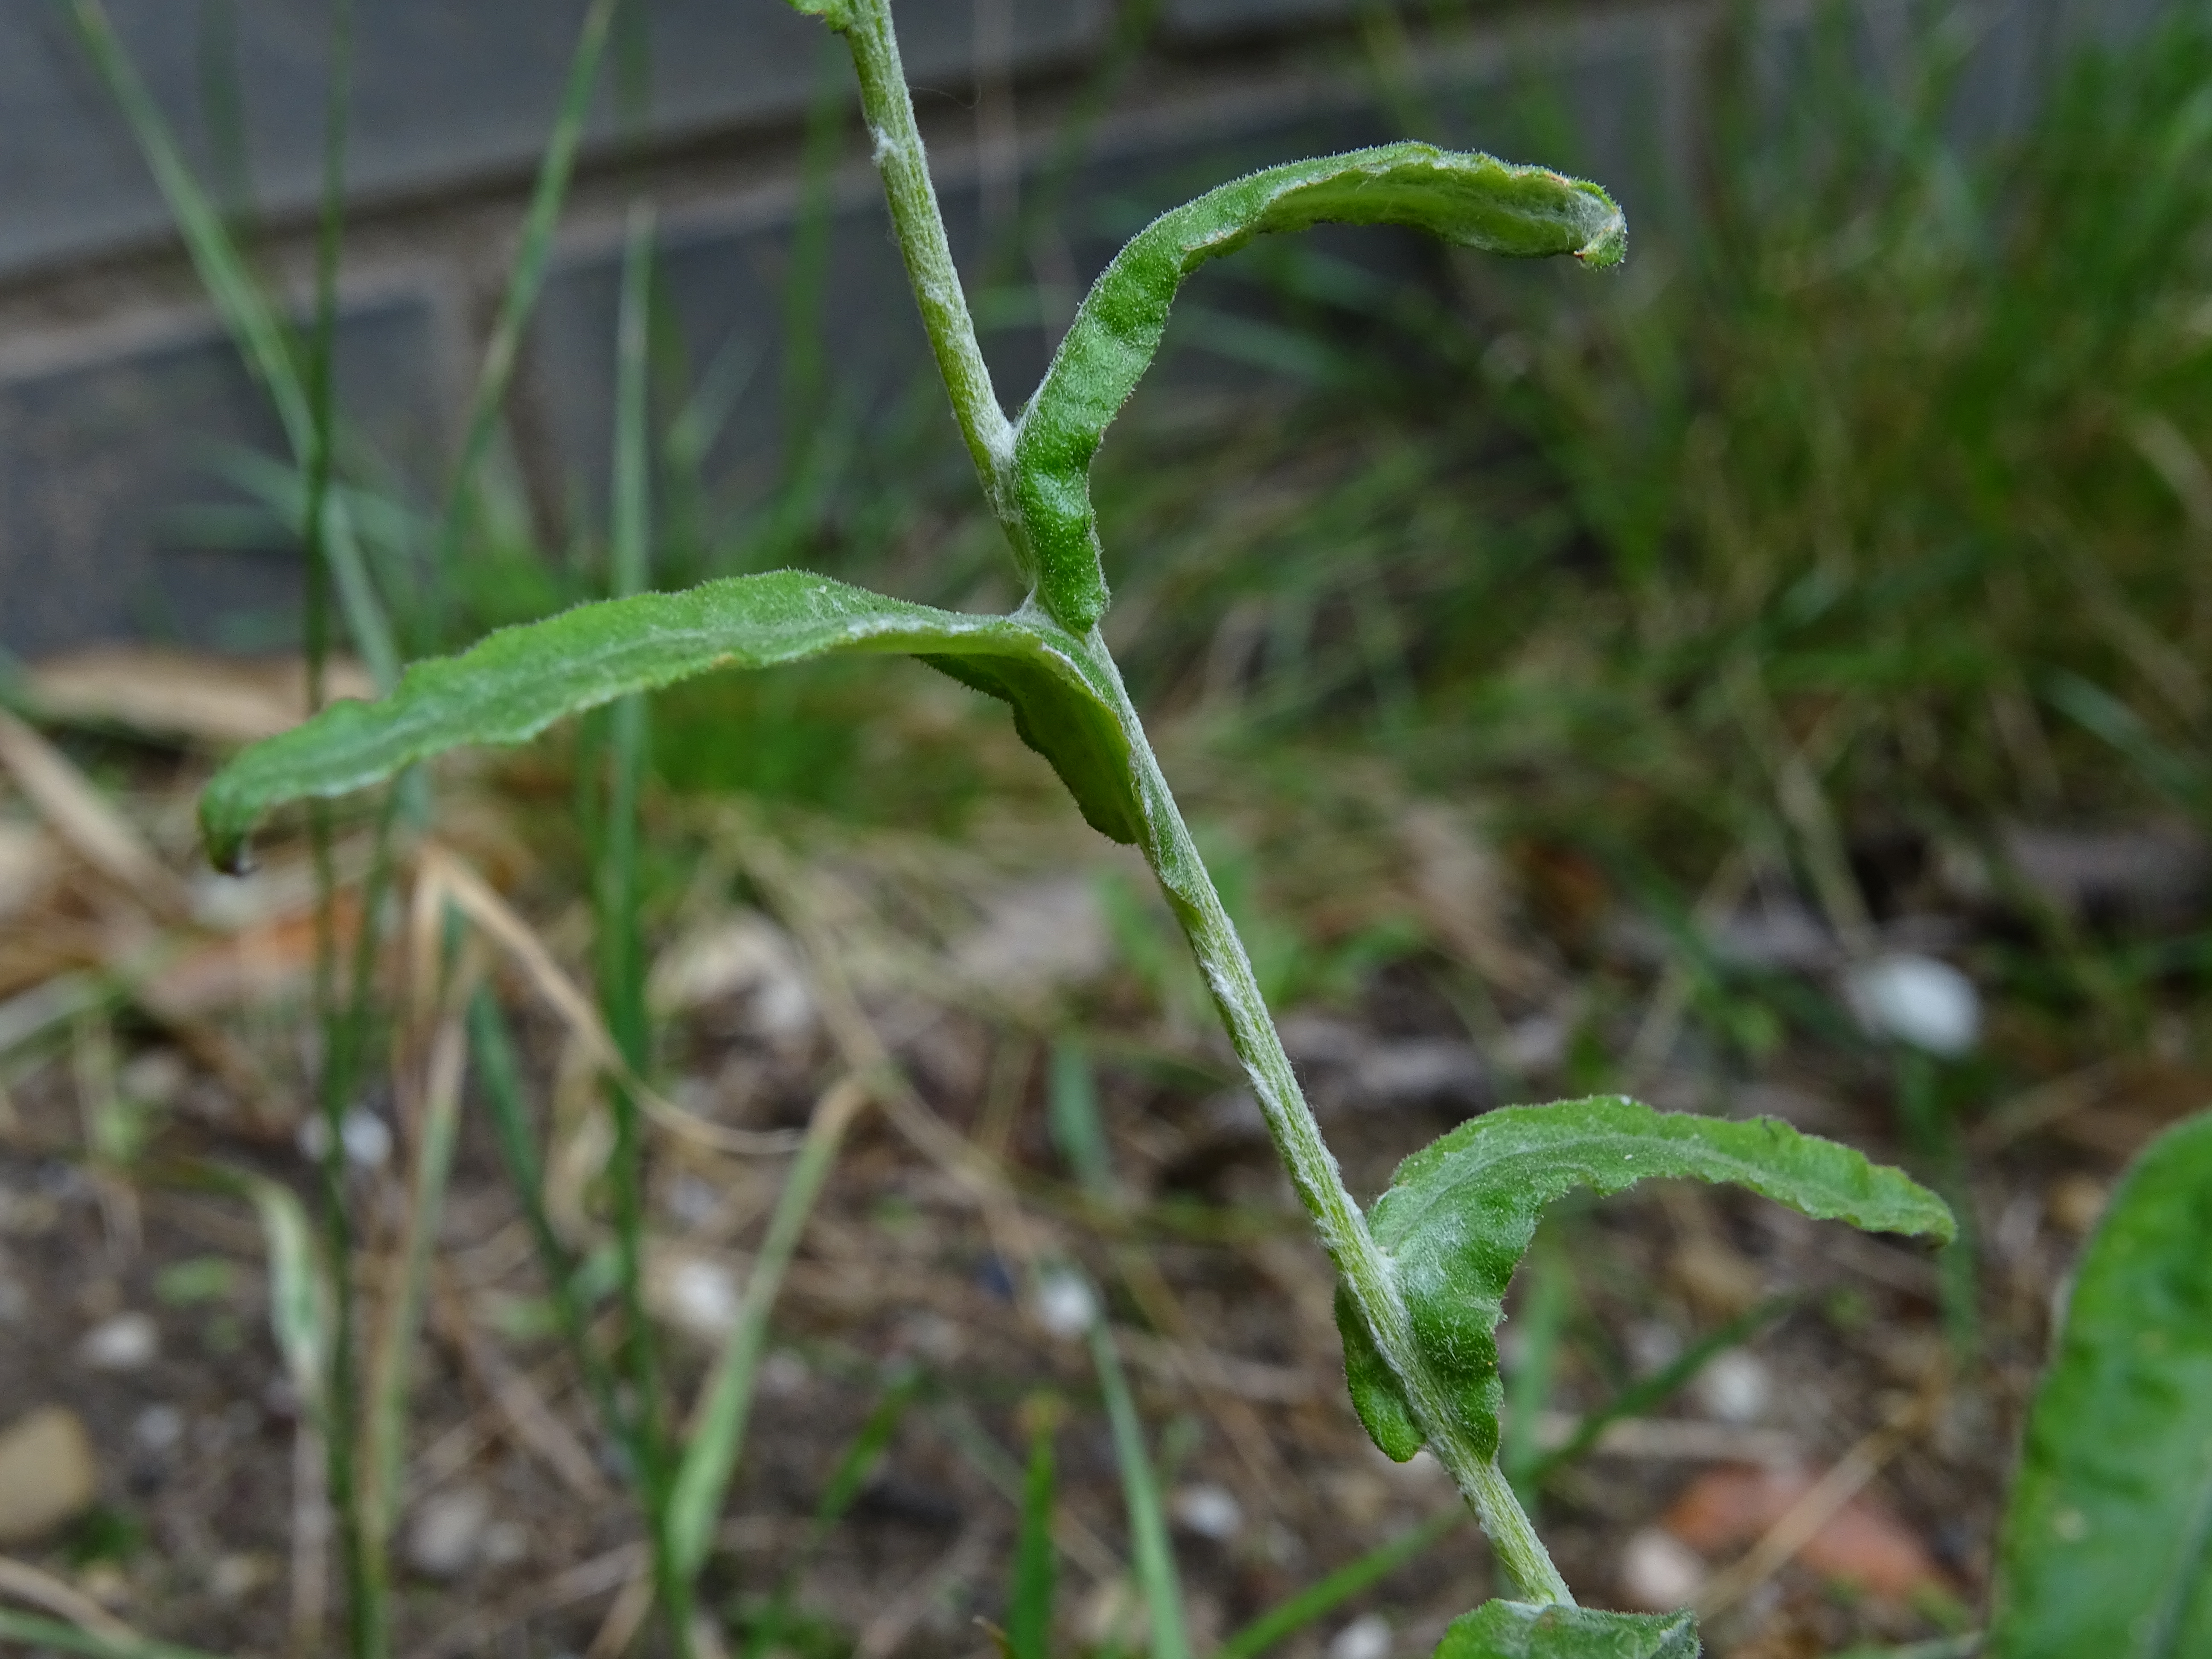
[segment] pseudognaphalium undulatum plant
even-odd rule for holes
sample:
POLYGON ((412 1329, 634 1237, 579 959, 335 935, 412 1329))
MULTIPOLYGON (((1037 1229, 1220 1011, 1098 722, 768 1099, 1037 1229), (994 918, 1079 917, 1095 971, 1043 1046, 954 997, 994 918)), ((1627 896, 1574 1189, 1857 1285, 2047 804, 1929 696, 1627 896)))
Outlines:
POLYGON ((1407 142, 1277 167, 1231 182, 1162 216, 1127 244, 1092 287, 1036 392, 1011 421, 992 389, 945 239, 884 0, 814 0, 806 4, 849 43, 900 248, 964 441, 1030 592, 1005 617, 949 614, 792 569, 611 600, 491 635, 460 656, 416 665, 380 703, 336 703, 299 728, 243 751, 210 784, 200 806, 205 841, 219 865, 237 866, 255 821, 277 803, 361 789, 457 744, 522 743, 564 716, 716 669, 771 666, 839 651, 908 653, 1010 705, 1021 737, 1050 763, 1092 827, 1142 849, 1188 939, 1261 1105, 1276 1146, 1338 1272, 1347 1376, 1360 1415, 1380 1447, 1401 1461, 1428 1447, 1472 1504, 1516 1594, 1455 1624, 1444 1645, 1454 1659, 1504 1654, 1678 1656, 1698 1650, 1689 1615, 1631 1616, 1578 1609, 1499 1468, 1497 1331, 1504 1290, 1547 1204, 1576 1186, 1610 1194, 1650 1176, 1742 1185, 1815 1218, 1948 1239, 1953 1222, 1942 1202, 1898 1172, 1778 1123, 1670 1115, 1618 1097, 1494 1111, 1408 1159, 1370 1212, 1353 1200, 1298 1087, 1242 946, 1186 826, 1097 626, 1108 604, 1087 471, 1105 431, 1152 361, 1178 285, 1199 265, 1264 235, 1328 222, 1411 225, 1455 244, 1516 257, 1565 255, 1597 269, 1623 258, 1626 227, 1604 190, 1548 170, 1407 142))

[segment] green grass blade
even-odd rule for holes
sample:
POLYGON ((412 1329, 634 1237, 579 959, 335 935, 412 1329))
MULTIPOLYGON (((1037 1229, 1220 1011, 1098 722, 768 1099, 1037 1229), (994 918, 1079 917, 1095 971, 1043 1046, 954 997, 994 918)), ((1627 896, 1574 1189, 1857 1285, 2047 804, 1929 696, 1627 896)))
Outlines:
POLYGON ((545 1200, 544 1166, 524 1109, 519 1067, 506 1024, 489 990, 479 989, 472 999, 469 1018, 471 1050, 501 1160, 525 1215, 563 1335, 597 1408, 604 1430, 617 1442, 627 1442, 624 1421, 616 1405, 612 1381, 604 1358, 588 1336, 586 1310, 576 1287, 577 1263, 554 1229, 545 1200))
POLYGON ((457 552, 468 489, 485 455, 518 359, 522 337, 544 284, 554 234, 574 170, 610 27, 621 0, 593 0, 580 30, 553 127, 543 155, 514 260, 469 407, 461 449, 447 488, 434 548, 434 571, 445 572, 457 552))
POLYGON ((202 1650, 144 1638, 125 1638, 100 1635, 80 1626, 0 1607, 0 1638, 30 1647, 87 1656, 93 1659, 220 1659, 202 1650))
POLYGON ((1048 1659, 1055 1589, 1056 1553, 1052 1531, 1056 1480, 1054 1436, 1058 1414, 1056 1402, 1043 1398, 1032 1402, 1036 1419, 1024 1484, 1006 1627, 1006 1646, 1011 1659, 1048 1659))
POLYGON ((1146 1607, 1153 1659, 1190 1659, 1179 1583, 1165 1512, 1136 1405, 1101 1304, 1088 1333, 1089 1346, 1107 1408, 1131 1531, 1132 1565, 1146 1607))
POLYGON ((919 1370, 909 1368, 897 1373, 855 1437, 842 1455, 825 1486, 798 1555, 780 1580, 768 1607, 747 1637, 744 1659, 759 1659, 780 1649, 801 1577, 817 1553, 825 1537, 852 1506, 881 1460, 903 1418, 920 1394, 925 1379, 919 1370))
POLYGON ((1455 1504, 1301 1589, 1235 1632, 1215 1650, 1210 1659, 1252 1659, 1334 1611, 1474 1520, 1464 1504, 1455 1504))
POLYGON ((755 1262, 734 1326, 704 1387, 670 1497, 670 1536, 678 1565, 686 1574, 696 1574, 705 1563, 717 1517, 743 1443, 760 1364, 765 1356, 769 1314, 847 1129, 866 1098, 855 1085, 835 1088, 821 1103, 784 1184, 755 1262))
POLYGON ((1125 246, 1092 287, 1018 425, 1013 489, 1043 605, 1063 625, 1081 635, 1097 622, 1108 604, 1087 479, 1089 465, 1107 429, 1156 355, 1176 290, 1193 270, 1264 234, 1304 230, 1322 222, 1407 224, 1457 244, 1516 256, 1571 255, 1594 267, 1617 264, 1626 251, 1626 224, 1620 210, 1600 187, 1541 168, 1509 165, 1492 157, 1407 142, 1279 166, 1235 180, 1163 216, 1125 246))
MULTIPOLYGON (((1501 1109, 1474 1119, 1405 1161, 1369 1216, 1376 1240, 1390 1258, 1417 1342, 1443 1396, 1424 1402, 1427 1412, 1446 1415, 1486 1457, 1497 1453, 1502 1391, 1495 1339, 1504 1291, 1547 1205, 1577 1187, 1606 1195, 1655 1176, 1741 1185, 1817 1218, 1844 1219, 1862 1229, 1952 1237, 1955 1224, 1942 1200, 1899 1172, 1771 1119, 1731 1121, 1660 1111, 1610 1096, 1547 1106, 1501 1109)), ((1402 1462, 1425 1443, 1417 1416, 1361 1321, 1339 1299, 1353 1401, 1379 1447, 1402 1462)))
POLYGON ((1048 1126, 1053 1143, 1076 1176, 1079 1187, 1091 1196, 1110 1199, 1114 1189, 1110 1156, 1097 1108, 1095 1079, 1087 1054, 1076 1042, 1064 1040, 1055 1043, 1051 1052, 1047 1105, 1048 1126))
MULTIPOLYGON (((131 127, 187 247, 198 276, 253 375, 270 397, 296 462, 306 466, 316 446, 312 402, 277 313, 252 276, 219 213, 191 172, 164 118, 117 40, 100 0, 69 0, 70 17, 81 42, 131 127)), ((380 684, 389 688, 398 677, 399 653, 382 605, 374 590, 342 498, 334 493, 325 501, 323 535, 342 605, 356 647, 380 684)))
POLYGON ((1013 704, 1018 730, 1050 760, 1094 826, 1132 837, 1139 812, 1129 784, 1127 744, 1111 689, 1097 683, 1079 644, 1038 618, 969 616, 897 601, 806 573, 786 571, 711 582, 678 594, 651 593, 580 607, 539 623, 495 633, 460 656, 414 665, 393 694, 377 704, 337 702, 301 726, 241 751, 211 781, 200 802, 201 829, 217 865, 234 868, 253 824, 272 806, 296 799, 333 797, 388 778, 406 766, 459 745, 520 744, 565 716, 719 668, 771 666, 837 651, 908 653, 1013 704))
POLYGON ((2061 1659, 2091 1653, 2115 1659, 2183 1659, 2212 1650, 2212 1113, 2171 1128, 2141 1154, 2118 1188, 2079 1267, 2056 1353, 2031 1408, 2020 1471, 2001 1530, 1989 1650, 1995 1659, 2061 1659))

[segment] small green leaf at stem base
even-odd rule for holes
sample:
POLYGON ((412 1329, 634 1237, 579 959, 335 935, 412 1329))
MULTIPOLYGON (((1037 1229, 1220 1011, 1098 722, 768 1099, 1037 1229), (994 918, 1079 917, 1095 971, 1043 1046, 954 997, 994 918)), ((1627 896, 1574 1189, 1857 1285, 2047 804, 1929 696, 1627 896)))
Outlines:
POLYGON ((1435 1650, 1434 1659, 1697 1659, 1702 1650, 1692 1616, 1686 1612, 1651 1615, 1625 1614, 1568 1606, 1540 1606, 1494 1600, 1454 1621, 1435 1650))
POLYGON ((2080 1265, 2057 1351, 2031 1410, 2017 1480, 2001 1530, 1989 1648, 1991 1659, 2190 1659, 2212 1652, 2212 1113, 2171 1128, 2140 1156, 2118 1189, 2080 1265))
POLYGON ((802 14, 819 16, 834 31, 842 32, 852 27, 853 19, 849 0, 787 0, 793 9, 802 14))
MULTIPOLYGON (((1622 1097, 1606 1097, 1544 1106, 1500 1109, 1471 1121, 1406 1160, 1368 1217, 1376 1239, 1389 1258, 1421 1354, 1447 1395, 1454 1427, 1484 1459, 1496 1455, 1502 1398, 1495 1336, 1505 1291, 1547 1205, 1577 1187, 1607 1195, 1653 1176, 1743 1186, 1815 1218, 1843 1219, 1865 1230, 1950 1237, 1954 1224, 1943 1201, 1898 1171, 1772 1119, 1729 1121, 1660 1111, 1622 1097)), ((1339 1322, 1346 1338, 1347 1380, 1364 1424, 1385 1453, 1402 1462, 1421 1445, 1416 1413, 1346 1297, 1339 1297, 1339 1322)))
POLYGON ((1033 609, 1005 617, 954 613, 893 599, 809 573, 788 570, 708 582, 682 593, 650 593, 580 606, 541 622, 495 632, 462 654, 412 665, 391 696, 378 702, 337 702, 301 726, 243 750, 211 781, 201 797, 199 818, 210 857, 220 868, 239 868, 252 828, 269 810, 290 800, 336 796, 387 779, 407 766, 459 745, 521 744, 568 715, 718 669, 771 666, 840 651, 913 654, 1013 706, 1020 734, 1053 765, 1093 826, 1116 840, 1133 841, 1143 819, 1131 779, 1129 742, 1113 695, 1080 643, 1033 609))

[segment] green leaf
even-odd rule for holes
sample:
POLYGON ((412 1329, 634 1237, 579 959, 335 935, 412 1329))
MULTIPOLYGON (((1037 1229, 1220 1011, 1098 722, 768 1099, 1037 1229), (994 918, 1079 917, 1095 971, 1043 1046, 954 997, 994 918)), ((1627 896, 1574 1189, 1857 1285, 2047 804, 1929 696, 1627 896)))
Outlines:
POLYGON ((1571 255, 1595 268, 1618 264, 1626 249, 1626 219, 1602 188, 1540 167, 1513 166, 1487 155, 1402 143, 1272 167, 1228 183, 1163 216, 1127 244, 1094 284, 1018 426, 1013 488, 1045 608, 1079 635, 1096 623, 1108 604, 1088 487, 1088 467, 1106 429, 1147 368, 1160 343, 1172 300, 1184 278, 1205 261, 1232 252, 1263 234, 1302 230, 1323 222, 1402 224, 1423 229, 1452 243, 1515 256, 1571 255))
POLYGON ((833 31, 842 32, 851 27, 854 21, 849 0, 787 0, 793 9, 802 14, 820 16, 833 31))
POLYGON ((2212 1652, 2212 1114, 2171 1128, 2142 1154, 2123 1181, 2079 1267, 2063 1334, 2031 1410, 2019 1473, 2001 1532, 1990 1645, 1991 1658, 2184 1659, 2212 1652))
POLYGON ((1540 1606, 1493 1600, 1453 1621, 1435 1651, 1435 1659, 1696 1659, 1702 1651, 1692 1615, 1686 1612, 1651 1615, 1625 1614, 1568 1606, 1540 1606))
POLYGON ((1009 617, 965 615, 898 601, 802 571, 782 571, 714 581, 678 594, 653 593, 581 606, 538 623, 495 632, 461 655, 411 665, 391 696, 374 704, 337 702, 301 726, 246 749, 219 772, 201 797, 200 822, 210 856, 220 867, 237 868, 253 825, 270 809, 289 800, 338 795, 386 780, 409 765, 459 745, 521 744, 568 714, 720 668, 769 666, 840 651, 910 653, 1012 705, 1020 735, 1051 763, 1092 825, 1115 840, 1133 841, 1142 818, 1129 781, 1128 745, 1108 688, 1098 684, 1079 643, 1032 611, 1009 617))
MULTIPOLYGON (((1611 1194, 1649 1176, 1685 1177, 1745 1187, 1814 1218, 1844 1219, 1864 1230, 1951 1237, 1954 1224, 1943 1201, 1897 1170, 1875 1164, 1856 1152, 1768 1119, 1731 1121, 1662 1112, 1616 1096, 1541 1106, 1500 1109, 1473 1120, 1405 1161, 1369 1216, 1376 1239, 1389 1258, 1422 1354, 1449 1395, 1458 1425, 1484 1457, 1496 1455, 1502 1397, 1495 1335, 1505 1290, 1547 1205, 1575 1188, 1611 1194)), ((1339 1299, 1339 1325, 1346 1334, 1347 1380, 1363 1421, 1384 1452, 1401 1462, 1421 1444, 1414 1414, 1347 1301, 1339 1299)))

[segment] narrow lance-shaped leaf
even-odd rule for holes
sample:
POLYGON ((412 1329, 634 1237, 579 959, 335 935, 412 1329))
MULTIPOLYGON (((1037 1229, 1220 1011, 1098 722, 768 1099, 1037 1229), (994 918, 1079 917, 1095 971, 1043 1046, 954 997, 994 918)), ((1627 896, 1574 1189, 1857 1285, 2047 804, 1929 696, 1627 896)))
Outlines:
MULTIPOLYGON (((1547 1206, 1576 1187, 1612 1194, 1646 1177, 1679 1177, 1742 1186, 1816 1218, 1842 1219, 1864 1230, 1951 1237, 1954 1222, 1942 1200, 1896 1170, 1875 1164, 1855 1150, 1802 1133, 1776 1120, 1727 1121, 1658 1111, 1626 1098, 1609 1097, 1496 1110, 1473 1120, 1406 1160, 1370 1213, 1375 1237, 1390 1258, 1420 1353, 1459 1427, 1482 1455, 1495 1455, 1502 1400, 1495 1335, 1507 1286, 1547 1206)), ((1401 1462, 1419 1450, 1424 1437, 1400 1384, 1342 1292, 1337 1306, 1353 1402, 1379 1447, 1401 1462)))
POLYGON ((1540 167, 1510 165, 1483 154, 1444 151, 1420 143, 1401 143, 1268 168, 1224 185, 1158 219, 1124 246, 1091 289, 1018 427, 1013 489, 1042 603, 1065 627, 1081 635, 1102 616, 1108 602, 1088 486, 1088 468, 1107 428, 1152 362, 1180 283, 1200 264, 1269 233, 1302 230, 1323 222, 1407 224, 1459 245, 1516 256, 1571 255, 1595 268, 1618 264, 1626 248, 1623 214, 1601 187, 1540 167))
POLYGON ((333 797, 387 780, 405 767, 460 745, 524 743, 567 715, 720 668, 773 666, 836 652, 908 653, 1012 705, 1021 736, 1051 763, 1091 824, 1119 841, 1134 840, 1139 813, 1129 782, 1128 745, 1108 690, 1094 683, 1077 641, 1033 613, 1007 618, 954 613, 893 599, 805 572, 783 571, 709 582, 678 594, 652 593, 580 607, 535 623, 495 632, 464 653, 410 666, 392 694, 377 703, 336 702, 301 726, 244 750, 211 781, 200 799, 200 823, 210 856, 220 867, 237 868, 253 825, 274 806, 299 799, 333 797))
POLYGON ((1453 1621, 1435 1651, 1435 1659, 1698 1659, 1701 1648, 1692 1616, 1686 1613, 1651 1615, 1624 1614, 1560 1605, 1542 1607, 1494 1600, 1453 1621))
POLYGON ((2212 1652, 2212 1114, 2172 1128, 2142 1154, 2120 1186, 2080 1266, 2057 1352, 2031 1409, 2020 1470, 2001 1533, 1989 1652, 1992 1659, 2189 1659, 2212 1652))

